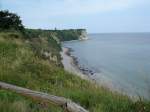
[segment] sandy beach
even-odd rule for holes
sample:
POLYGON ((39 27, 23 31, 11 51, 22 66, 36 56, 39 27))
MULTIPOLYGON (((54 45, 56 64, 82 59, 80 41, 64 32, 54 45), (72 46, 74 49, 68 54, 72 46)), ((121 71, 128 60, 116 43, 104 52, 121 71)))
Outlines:
POLYGON ((82 73, 80 69, 79 71, 79 68, 75 65, 73 57, 72 57, 69 55, 70 51, 69 53, 69 48, 62 47, 62 52, 60 53, 62 57, 62 62, 64 66, 64 69, 69 72, 77 75, 83 79, 90 80, 91 80, 88 76, 82 73))

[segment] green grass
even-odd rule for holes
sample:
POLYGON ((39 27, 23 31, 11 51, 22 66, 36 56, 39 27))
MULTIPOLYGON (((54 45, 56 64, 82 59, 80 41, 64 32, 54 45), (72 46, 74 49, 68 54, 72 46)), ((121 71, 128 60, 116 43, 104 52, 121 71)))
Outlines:
MULTIPOLYGON (((126 96, 116 93, 114 93, 105 88, 99 87, 85 80, 83 80, 78 77, 67 72, 62 68, 53 63, 46 60, 41 57, 34 52, 32 46, 24 39, 20 37, 20 34, 14 34, 19 36, 17 37, 8 38, 11 36, 6 33, 0 33, 0 81, 6 82, 31 89, 48 93, 55 95, 63 96, 71 99, 82 106, 87 109, 91 112, 150 112, 150 102, 146 101, 140 101, 134 102, 126 96)), ((51 110, 54 112, 61 112, 62 110, 57 107, 53 107, 53 104, 46 107, 41 108, 41 105, 38 104, 39 102, 32 101, 32 99, 29 99, 16 94, 9 91, 0 90, 0 112, 47 112, 51 110)), ((44 46, 42 42, 40 46, 44 46)), ((59 53, 59 50, 54 51, 59 53)), ((53 46, 48 46, 51 47, 53 46)))
POLYGON ((63 112, 62 109, 51 105, 47 105, 43 103, 39 102, 36 102, 26 98, 22 97, 15 93, 6 91, 4 90, 0 90, 0 111, 3 112, 52 112, 50 111, 57 112, 63 112))

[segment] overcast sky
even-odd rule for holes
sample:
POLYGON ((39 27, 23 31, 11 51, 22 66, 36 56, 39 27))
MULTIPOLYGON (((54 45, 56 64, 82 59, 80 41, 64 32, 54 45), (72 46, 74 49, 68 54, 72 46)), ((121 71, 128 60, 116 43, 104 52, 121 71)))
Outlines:
POLYGON ((79 28, 85 28, 89 31, 88 32, 92 33, 117 32, 150 32, 150 0, 0 0, 0 9, 7 9, 20 15, 23 21, 23 23, 26 27, 33 28, 41 28, 52 29, 56 27, 56 28, 60 29, 79 28))

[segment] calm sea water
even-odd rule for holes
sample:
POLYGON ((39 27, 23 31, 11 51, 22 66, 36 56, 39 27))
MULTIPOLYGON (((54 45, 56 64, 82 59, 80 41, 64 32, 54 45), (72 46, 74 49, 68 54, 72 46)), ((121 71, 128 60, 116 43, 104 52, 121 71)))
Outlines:
POLYGON ((93 70, 96 73, 90 77, 94 79, 99 83, 108 87, 114 90, 125 93, 131 96, 141 96, 150 99, 150 33, 122 33, 118 34, 92 34, 88 35, 89 39, 90 40, 82 41, 65 42, 64 47, 68 47, 73 49, 72 55, 73 55, 78 58, 79 64, 83 67, 93 70))

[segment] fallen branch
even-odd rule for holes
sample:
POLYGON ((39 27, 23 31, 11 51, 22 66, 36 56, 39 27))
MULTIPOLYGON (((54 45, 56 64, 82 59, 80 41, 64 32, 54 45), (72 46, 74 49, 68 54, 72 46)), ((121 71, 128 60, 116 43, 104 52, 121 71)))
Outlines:
POLYGON ((20 87, 10 84, 5 83, 0 81, 0 88, 7 90, 10 90, 20 94, 24 96, 30 97, 34 99, 36 99, 42 101, 46 103, 51 103, 58 106, 62 107, 65 111, 70 112, 89 112, 77 104, 68 99, 64 98, 65 97, 60 97, 52 95, 51 95, 44 93, 36 91, 32 91, 32 90, 20 87))

